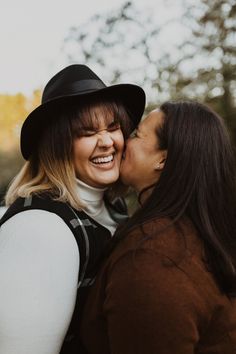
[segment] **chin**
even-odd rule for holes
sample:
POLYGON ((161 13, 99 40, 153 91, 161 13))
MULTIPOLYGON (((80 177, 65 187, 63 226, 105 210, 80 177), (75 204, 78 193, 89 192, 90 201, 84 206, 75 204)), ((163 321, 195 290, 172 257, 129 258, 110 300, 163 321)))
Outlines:
POLYGON ((96 181, 98 186, 99 184, 101 187, 105 187, 110 185, 114 183, 119 179, 119 175, 116 175, 116 176, 105 178, 104 178, 100 181, 96 181))
POLYGON ((128 178, 125 174, 121 173, 120 175, 120 179, 123 184, 127 186, 131 186, 131 184, 129 180, 129 176, 128 178))

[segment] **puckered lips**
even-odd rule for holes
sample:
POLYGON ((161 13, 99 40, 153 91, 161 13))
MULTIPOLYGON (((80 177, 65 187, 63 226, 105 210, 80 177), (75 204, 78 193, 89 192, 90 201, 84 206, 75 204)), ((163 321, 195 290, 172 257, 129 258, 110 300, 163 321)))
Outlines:
POLYGON ((122 155, 122 160, 125 160, 126 156, 126 145, 125 145, 122 155))

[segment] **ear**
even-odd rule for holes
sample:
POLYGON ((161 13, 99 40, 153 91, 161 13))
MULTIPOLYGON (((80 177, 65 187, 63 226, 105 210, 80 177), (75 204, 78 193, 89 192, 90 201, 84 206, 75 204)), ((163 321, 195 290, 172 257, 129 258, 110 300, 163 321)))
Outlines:
POLYGON ((164 168, 167 156, 167 152, 168 151, 164 150, 162 151, 161 152, 161 153, 158 158, 158 162, 156 164, 155 169, 156 171, 160 171, 164 169, 162 168, 164 168))

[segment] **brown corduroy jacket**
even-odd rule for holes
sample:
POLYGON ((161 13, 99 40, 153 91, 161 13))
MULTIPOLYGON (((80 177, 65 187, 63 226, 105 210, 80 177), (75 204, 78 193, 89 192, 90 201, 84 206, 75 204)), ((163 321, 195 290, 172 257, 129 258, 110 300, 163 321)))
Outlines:
POLYGON ((89 354, 236 354, 236 300, 232 299, 221 293, 211 272, 208 271, 205 263, 203 245, 196 231, 188 220, 183 221, 177 225, 166 228, 168 220, 150 222, 144 226, 144 230, 137 228, 120 242, 103 266, 90 292, 81 323, 81 338, 89 354), (143 241, 144 237, 152 237, 143 241))

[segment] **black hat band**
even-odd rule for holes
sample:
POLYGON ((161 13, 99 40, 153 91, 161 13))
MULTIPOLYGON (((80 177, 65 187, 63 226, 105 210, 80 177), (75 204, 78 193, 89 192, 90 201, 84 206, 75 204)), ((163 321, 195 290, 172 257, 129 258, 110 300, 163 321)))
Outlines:
POLYGON ((101 89, 106 88, 106 86, 102 81, 96 80, 80 80, 69 84, 68 86, 64 85, 60 91, 60 89, 54 90, 56 89, 52 86, 49 93, 47 89, 47 97, 44 96, 42 100, 43 103, 47 102, 51 100, 55 99, 55 97, 65 96, 65 92, 66 92, 66 96, 69 96, 75 94, 83 93, 87 93, 91 91, 95 91, 101 89), (50 95, 51 92, 53 92, 53 96, 50 95))

